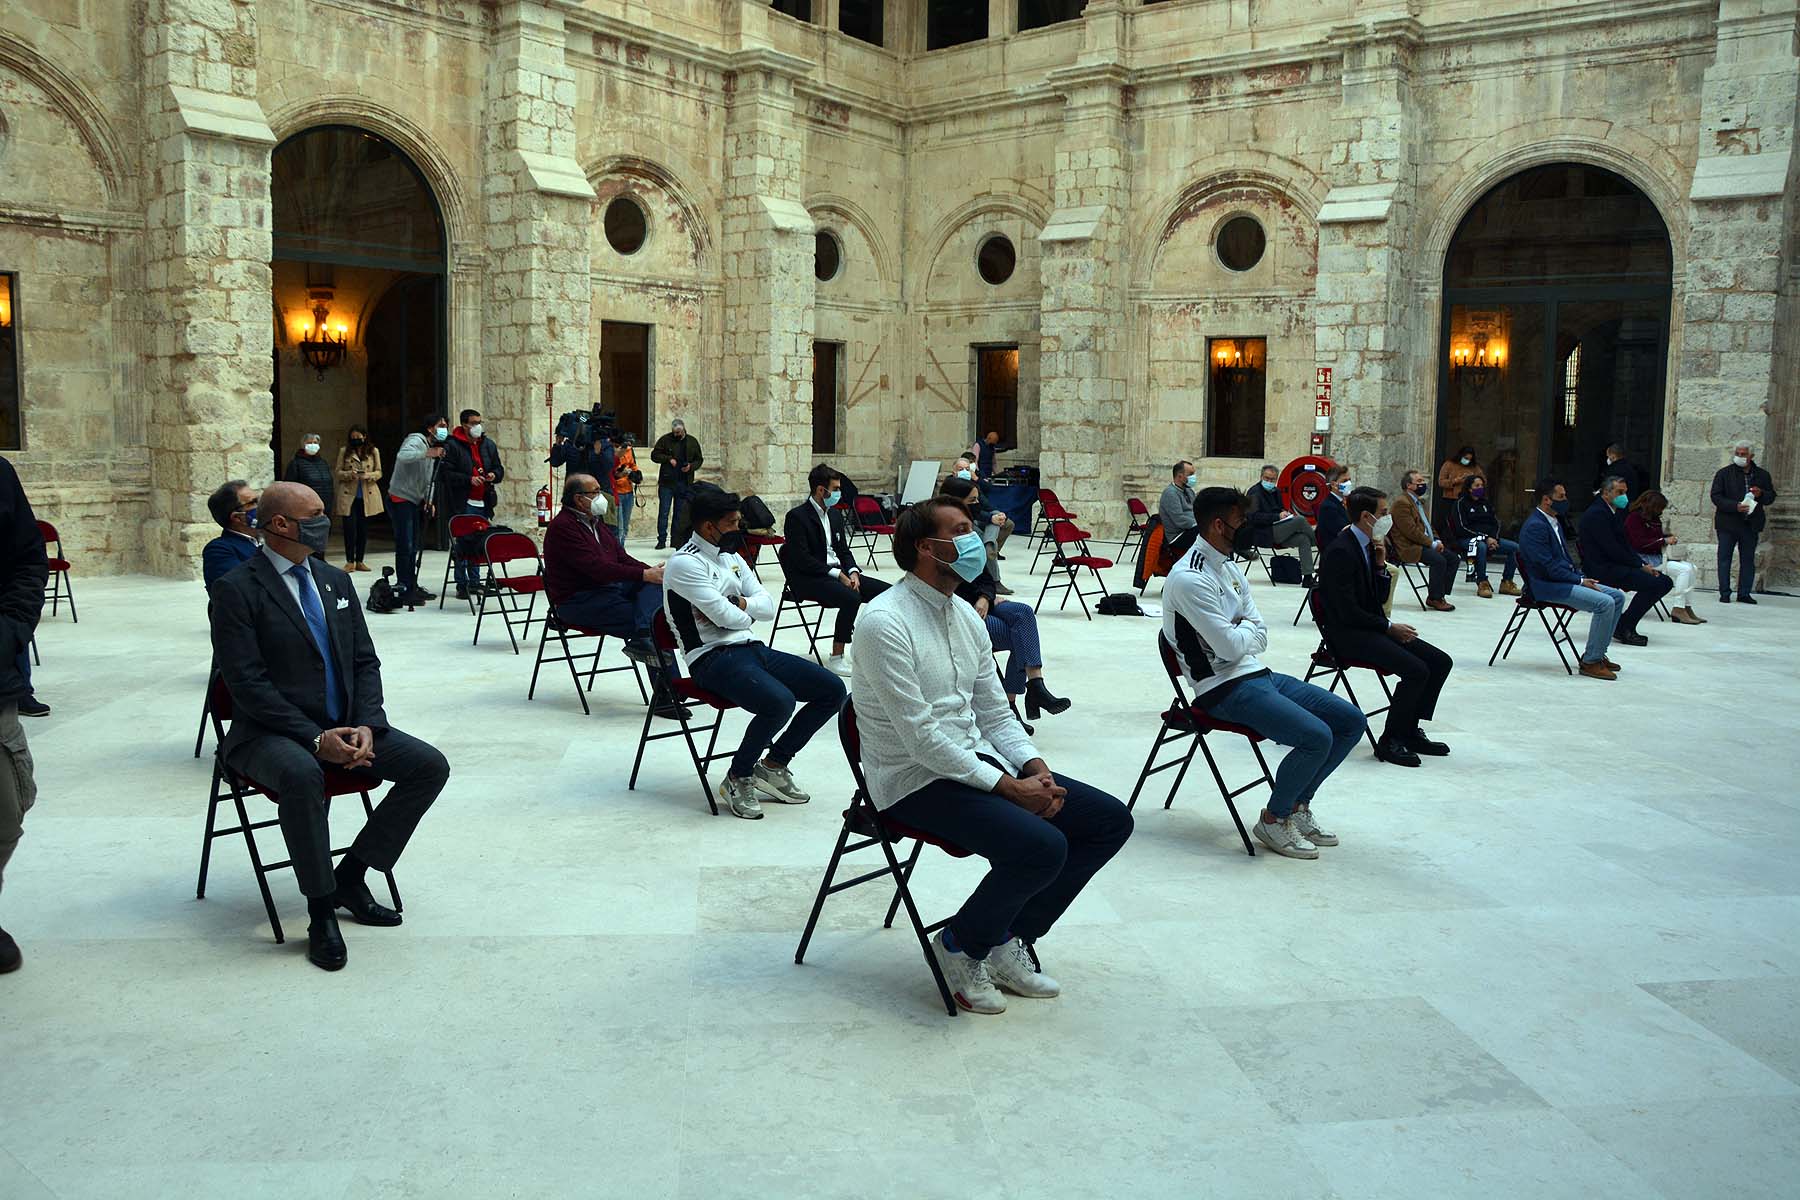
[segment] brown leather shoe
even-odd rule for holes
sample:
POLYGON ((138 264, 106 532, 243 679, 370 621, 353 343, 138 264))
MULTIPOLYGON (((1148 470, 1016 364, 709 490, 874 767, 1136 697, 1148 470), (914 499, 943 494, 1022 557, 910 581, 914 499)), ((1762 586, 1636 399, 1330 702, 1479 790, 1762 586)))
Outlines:
POLYGON ((1444 599, 1438 598, 1433 598, 1426 600, 1427 608, 1435 611, 1446 612, 1454 611, 1456 607, 1444 599))
POLYGON ((1616 673, 1622 672, 1622 666, 1612 660, 1607 656, 1603 656, 1601 662, 1610 670, 1616 673))
POLYGON ((1603 662, 1592 663, 1582 662, 1579 669, 1581 675, 1610 681, 1614 681, 1617 677, 1616 673, 1603 662))
POLYGON ((1494 597, 1494 591, 1488 580, 1480 580, 1477 591, 1478 598, 1488 599, 1494 597))
POLYGON ((1522 591, 1517 584, 1510 580, 1503 579, 1499 589, 1500 594, 1504 596, 1517 596, 1522 595, 1522 591))

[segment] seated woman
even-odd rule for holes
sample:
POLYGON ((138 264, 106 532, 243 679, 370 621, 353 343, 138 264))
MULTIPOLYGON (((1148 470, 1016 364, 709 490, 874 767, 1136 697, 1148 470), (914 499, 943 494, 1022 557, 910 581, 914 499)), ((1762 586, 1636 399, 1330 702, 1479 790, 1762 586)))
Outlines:
POLYGON ((1664 532, 1661 519, 1669 501, 1656 489, 1642 492, 1630 505, 1624 522, 1627 541, 1645 564, 1657 568, 1669 577, 1672 587, 1666 599, 1671 608, 1671 616, 1677 623, 1690 624, 1707 623, 1691 608, 1691 596, 1695 575, 1694 565, 1687 561, 1667 559, 1663 551, 1679 539, 1664 532))
POLYGON ((1494 592, 1487 575, 1487 562, 1490 552, 1498 553, 1505 561, 1500 594, 1512 596, 1520 595, 1520 589, 1513 581, 1519 547, 1517 542, 1499 537, 1499 521, 1487 498, 1487 481, 1483 474, 1476 472, 1467 477, 1453 508, 1452 531, 1458 549, 1470 555, 1479 598, 1492 598, 1494 592))

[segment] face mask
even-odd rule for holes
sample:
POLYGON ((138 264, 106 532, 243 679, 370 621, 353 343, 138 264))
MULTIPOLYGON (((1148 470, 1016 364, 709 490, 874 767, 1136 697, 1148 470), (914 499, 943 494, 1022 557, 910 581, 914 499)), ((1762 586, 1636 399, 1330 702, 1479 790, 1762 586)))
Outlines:
POLYGON ((1473 461, 1471 457, 1465 456, 1460 459, 1460 463, 1463 465, 1470 465, 1473 461))
POLYGON ((1419 482, 1413 489, 1413 493, 1417 496, 1422 497, 1428 494, 1429 489, 1429 485, 1423 482, 1419 482))
POLYGON ((449 431, 447 427, 441 426, 433 429, 433 435, 436 441, 446 441, 449 435, 449 431))
POLYGON ((828 494, 824 502, 824 507, 829 508, 834 507, 841 502, 841 490, 834 490, 828 494))
POLYGON ((253 529, 256 527, 257 510, 256 506, 253 506, 243 512, 243 516, 246 526, 253 529))
POLYGON ((1566 498, 1562 500, 1553 500, 1551 507, 1553 512, 1558 515, 1564 515, 1568 512, 1569 502, 1566 498))
POLYGON ((972 472, 966 469, 956 472, 956 478, 963 480, 968 480, 972 481, 973 477, 972 472))
MULTIPOLYGON (((957 557, 947 565, 965 582, 971 582, 980 575, 986 566, 986 549, 981 535, 970 531, 948 540, 957 549, 957 557)), ((930 539, 934 541, 944 541, 947 539, 930 539)))
POLYGON ((722 533, 716 547, 723 553, 738 554, 746 547, 746 534, 741 530, 735 530, 728 532, 722 533))
POLYGON ((477 423, 468 427, 468 433, 471 439, 479 440, 483 435, 483 430, 484 426, 480 423, 477 423))
POLYGON ((1732 463, 1740 468, 1746 467, 1749 462, 1749 458, 1744 455, 1733 455, 1732 463))
POLYGON ((1392 513, 1381 515, 1376 521, 1371 532, 1372 539, 1377 540, 1385 539, 1391 531, 1393 523, 1392 513))
POLYGON ((359 436, 349 438, 349 444, 354 447, 359 447, 363 445, 365 441, 365 439, 359 436))
POLYGON ((312 553, 324 554, 329 543, 330 525, 330 516, 323 514, 296 521, 299 536, 295 537, 268 530, 263 531, 268 535, 305 545, 312 553))
POLYGON ((1629 498, 1627 493, 1620 493, 1614 497, 1612 502, 1614 506, 1620 509, 1624 509, 1628 507, 1629 503, 1629 498))
POLYGON ((1261 487, 1266 490, 1271 491, 1276 491, 1277 483, 1273 481, 1263 480, 1261 483, 1261 487))
POLYGON ((1343 481, 1336 485, 1336 490, 1341 497, 1347 498, 1354 489, 1353 483, 1349 481, 1343 481))
POLYGON ((1485 487, 1476 486, 1470 489, 1470 493, 1473 498, 1480 499, 1484 498, 1486 493, 1485 487))
POLYGON ((1191 489, 1195 476, 1191 474, 1184 476, 1183 482, 1183 486, 1191 489))
POLYGON ((316 455, 320 449, 317 443, 308 443, 302 446, 303 452, 309 456, 316 455))

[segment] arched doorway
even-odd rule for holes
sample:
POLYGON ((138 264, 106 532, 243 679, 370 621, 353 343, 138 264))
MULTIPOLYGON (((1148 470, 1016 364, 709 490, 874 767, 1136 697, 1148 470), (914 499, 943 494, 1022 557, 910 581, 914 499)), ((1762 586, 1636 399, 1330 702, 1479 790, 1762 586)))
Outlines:
POLYGON ((1660 469, 1672 281, 1672 252, 1667 227, 1651 201, 1629 181, 1603 168, 1561 162, 1524 171, 1491 188, 1464 216, 1446 254, 1439 358, 1438 461, 1468 443, 1491 472, 1490 489, 1504 528, 1520 521, 1535 501, 1534 482, 1544 474, 1566 482, 1574 512, 1584 507, 1598 483, 1608 443, 1620 443, 1647 488, 1657 484, 1660 469))
POLYGON ((274 429, 271 446, 279 479, 306 433, 321 435, 322 456, 334 461, 351 425, 363 425, 381 452, 385 481, 401 439, 447 401, 447 241, 441 209, 424 175, 405 152, 378 134, 352 126, 324 125, 295 134, 275 148, 271 165, 274 300, 277 314, 274 429), (303 354, 303 346, 321 326, 342 348, 303 354))

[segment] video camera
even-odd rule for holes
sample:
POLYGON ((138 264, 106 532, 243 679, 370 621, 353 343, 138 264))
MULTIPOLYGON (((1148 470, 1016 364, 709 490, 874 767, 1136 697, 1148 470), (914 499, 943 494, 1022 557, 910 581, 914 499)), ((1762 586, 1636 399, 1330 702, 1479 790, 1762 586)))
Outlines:
POLYGON ((588 410, 577 410, 565 413, 558 418, 555 433, 556 439, 569 441, 580 451, 587 451, 597 442, 611 439, 618 428, 615 412, 602 410, 597 404, 588 410))

